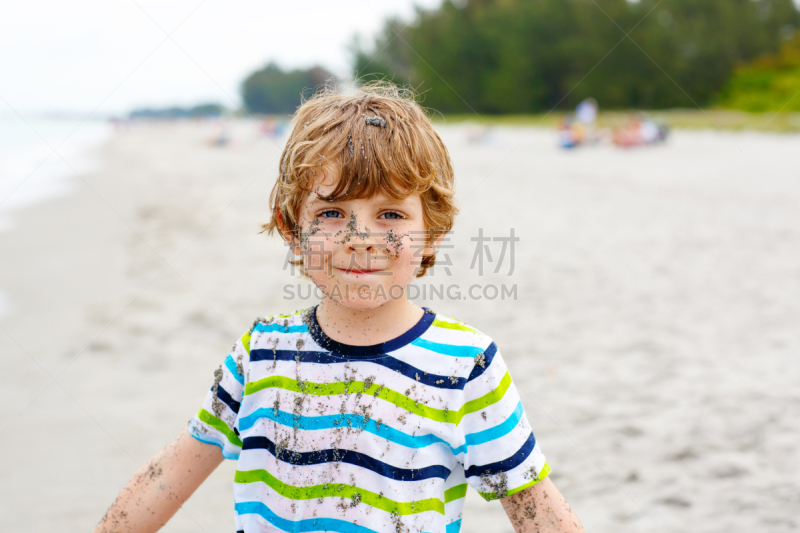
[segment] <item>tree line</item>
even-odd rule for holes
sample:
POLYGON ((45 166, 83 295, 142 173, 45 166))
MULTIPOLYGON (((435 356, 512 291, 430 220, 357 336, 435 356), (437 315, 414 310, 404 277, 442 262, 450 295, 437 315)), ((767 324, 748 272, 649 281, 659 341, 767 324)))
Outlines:
POLYGON ((437 10, 419 11, 411 25, 397 19, 388 21, 374 44, 375 53, 361 49, 356 52, 355 67, 360 76, 374 73, 414 87, 424 93, 425 105, 443 112, 522 113, 541 112, 557 107, 571 107, 586 97, 594 97, 606 108, 658 108, 708 106, 730 79, 737 66, 763 55, 778 52, 782 42, 795 34, 800 18, 793 0, 642 0, 636 3, 625 0, 467 0, 457 4, 447 0, 437 10))
POLYGON ((297 69, 286 72, 274 63, 270 63, 264 67, 250 74, 242 83, 241 92, 245 108, 251 113, 268 114, 292 114, 299 105, 303 94, 308 93, 329 80, 333 79, 333 75, 322 67, 316 66, 306 70, 297 69))
MULTIPOLYGON (((424 105, 444 113, 531 113, 570 108, 589 96, 597 99, 603 108, 644 109, 705 107, 729 98, 731 79, 746 65, 764 56, 779 54, 796 36, 800 15, 792 0, 540 0, 445 0, 437 10, 418 10, 413 20, 388 19, 372 45, 354 47, 354 69, 358 77, 387 79, 413 87, 422 94, 424 105)), ((260 113, 292 113, 300 102, 300 95, 333 77, 321 67, 305 70, 284 71, 272 63, 248 76, 241 88, 246 109, 260 113)))

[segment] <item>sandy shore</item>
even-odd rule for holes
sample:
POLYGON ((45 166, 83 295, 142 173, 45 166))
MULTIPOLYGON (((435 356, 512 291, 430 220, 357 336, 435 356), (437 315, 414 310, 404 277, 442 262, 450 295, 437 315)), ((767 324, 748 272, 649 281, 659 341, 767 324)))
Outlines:
MULTIPOLYGON (((800 316, 800 184, 797 159, 800 137, 681 131, 665 146, 628 152, 602 146, 569 153, 557 149, 552 131, 498 128, 485 144, 468 144, 466 126, 441 129, 454 159, 463 207, 450 245, 451 276, 442 268, 423 284, 457 286, 465 297, 471 285, 516 287, 516 300, 433 299, 425 305, 474 325, 496 338, 522 394, 529 418, 553 469, 553 478, 591 532, 728 531, 792 531, 798 528, 800 409, 797 323, 800 316), (498 273, 487 261, 483 277, 470 267, 479 228, 489 237, 517 236, 512 275, 508 252, 498 273)), ((220 149, 206 144, 217 129, 204 124, 142 125, 118 134, 98 151, 100 170, 75 180, 72 194, 14 214, 16 227, 0 234, 0 287, 10 311, 0 318, 0 398, 4 407, 0 414, 0 522, 6 531, 90 531, 133 471, 179 432, 200 404, 217 365, 254 317, 308 307, 313 301, 285 300, 285 286, 301 283, 283 270, 286 250, 277 239, 259 234, 281 147, 243 122, 232 125, 232 145, 220 149)), ((164 531, 232 532, 232 462, 225 462, 164 531)), ((462 532, 512 532, 498 503, 487 504, 471 491, 462 532)), ((491 242, 496 263, 502 242, 491 242)))

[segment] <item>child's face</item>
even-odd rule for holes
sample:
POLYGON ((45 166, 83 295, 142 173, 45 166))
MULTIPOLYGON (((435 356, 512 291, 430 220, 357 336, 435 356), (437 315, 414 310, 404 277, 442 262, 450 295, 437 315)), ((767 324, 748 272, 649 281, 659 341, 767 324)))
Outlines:
POLYGON ((294 253, 302 255, 305 269, 311 279, 329 298, 353 309, 365 309, 376 308, 390 301, 404 300, 407 287, 413 280, 424 255, 431 255, 435 251, 428 244, 420 194, 413 194, 402 200, 395 200, 382 194, 369 198, 330 202, 320 199, 335 191, 335 172, 326 172, 316 183, 314 190, 303 199, 299 212, 297 236, 294 241, 294 253))

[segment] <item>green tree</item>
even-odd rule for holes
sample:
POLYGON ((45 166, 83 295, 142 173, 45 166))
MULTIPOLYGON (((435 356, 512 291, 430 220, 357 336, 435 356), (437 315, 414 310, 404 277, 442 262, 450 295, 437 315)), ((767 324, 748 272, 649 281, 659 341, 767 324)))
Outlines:
POLYGON ((784 44, 779 53, 762 57, 747 65, 740 67, 725 87, 717 102, 719 106, 753 112, 778 111, 800 111, 800 35, 784 44))
POLYGON ((592 95, 606 108, 656 108, 710 104, 738 65, 779 49, 782 35, 793 34, 800 23, 800 16, 791 0, 642 0, 636 3, 622 0, 466 0, 458 4, 445 0, 438 9, 419 12, 410 26, 391 18, 376 40, 373 54, 359 47, 354 53, 355 70, 361 75, 375 73, 401 83, 407 83, 423 93, 424 104, 444 112, 516 113, 545 111, 557 107, 570 107, 592 95))
POLYGON ((252 113, 271 114, 292 114, 300 104, 304 91, 311 90, 335 78, 330 72, 319 66, 306 70, 283 71, 273 62, 263 68, 254 72, 247 77, 242 84, 241 90, 245 108, 252 113))

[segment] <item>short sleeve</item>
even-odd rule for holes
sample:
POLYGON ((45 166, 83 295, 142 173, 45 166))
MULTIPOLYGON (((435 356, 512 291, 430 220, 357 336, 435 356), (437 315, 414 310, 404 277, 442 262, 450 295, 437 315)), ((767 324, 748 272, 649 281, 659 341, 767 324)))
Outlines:
POLYGON ((247 365, 249 361, 250 341, 249 331, 237 341, 221 366, 214 371, 214 380, 199 411, 189 422, 188 428, 191 435, 202 442, 222 447, 222 455, 228 459, 238 459, 242 446, 238 431, 238 415, 243 394, 247 365))
POLYGON ((465 402, 462 408, 464 415, 457 427, 460 440, 465 443, 467 451, 458 458, 463 465, 467 482, 487 500, 506 497, 521 491, 539 482, 549 474, 550 469, 528 422, 518 393, 500 353, 493 342, 478 358, 464 388, 465 402))

